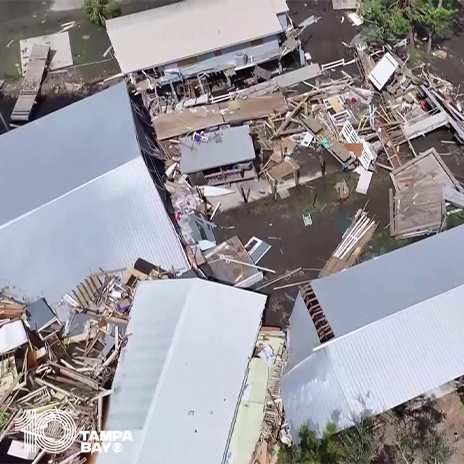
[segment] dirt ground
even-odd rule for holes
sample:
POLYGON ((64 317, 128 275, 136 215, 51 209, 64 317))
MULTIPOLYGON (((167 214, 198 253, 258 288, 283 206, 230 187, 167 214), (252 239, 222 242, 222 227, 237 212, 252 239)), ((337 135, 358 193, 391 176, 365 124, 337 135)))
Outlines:
POLYGON ((376 256, 397 246, 396 241, 391 242, 385 229, 389 222, 388 201, 388 189, 392 186, 390 178, 385 171, 379 171, 373 179, 367 196, 356 193, 357 174, 337 172, 309 183, 289 190, 290 196, 276 201, 269 197, 217 215, 214 220, 218 226, 217 237, 219 241, 238 235, 244 244, 254 235, 273 246, 258 264, 276 271, 276 276, 301 267, 305 269, 287 281, 282 281, 265 289, 265 293, 272 294, 265 317, 265 324, 285 327, 292 309, 294 300, 298 290, 297 286, 282 290, 272 291, 274 287, 295 283, 315 278, 340 241, 354 214, 368 202, 367 208, 379 223, 374 239, 367 249, 366 258, 376 256), (338 202, 335 184, 345 179, 351 191, 349 198, 343 202, 338 202), (314 225, 305 226, 301 215, 306 211, 310 211, 314 225))
POLYGON ((33 37, 55 33, 62 29, 61 24, 76 20, 76 25, 68 31, 69 33, 74 66, 61 73, 64 81, 71 82, 92 81, 99 78, 115 74, 120 71, 117 62, 111 55, 104 58, 103 55, 110 45, 109 39, 104 29, 98 28, 89 23, 82 9, 58 12, 50 11, 49 7, 46 2, 34 1, 23 1, 13 2, 0 2, 0 78, 7 81, 6 91, 14 92, 15 84, 18 85, 21 70, 20 65, 20 40, 33 37), (19 12, 14 9, 9 11, 5 8, 12 3, 23 5, 24 9, 19 12))
POLYGON ((458 393, 454 392, 436 400, 435 407, 444 413, 443 423, 444 422, 449 439, 455 448, 454 456, 453 456, 449 464, 462 464, 464 461, 464 407, 462 402, 458 393))

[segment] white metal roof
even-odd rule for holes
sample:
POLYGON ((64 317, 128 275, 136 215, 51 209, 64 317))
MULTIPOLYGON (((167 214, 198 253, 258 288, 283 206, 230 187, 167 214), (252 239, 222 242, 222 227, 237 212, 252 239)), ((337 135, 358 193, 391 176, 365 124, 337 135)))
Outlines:
POLYGON ((106 22, 107 31, 122 72, 127 73, 156 66, 172 63, 187 58, 282 32, 282 28, 275 11, 282 12, 287 3, 283 0, 256 0, 250 1, 226 0, 184 0, 184 1, 162 7, 112 19, 106 22))
POLYGON ((362 263, 344 271, 312 281, 312 288, 336 337, 342 336, 362 327, 464 284, 464 276, 461 263, 464 256, 463 246, 464 242, 464 226, 459 226, 362 263))
POLYGON ((122 452, 115 454, 105 453, 98 456, 97 464, 221 464, 226 453, 249 363, 256 341, 267 296, 199 279, 182 279, 177 280, 147 281, 139 284, 132 309, 128 327, 129 341, 120 358, 114 381, 106 430, 131 430, 134 442, 125 442, 122 452))
POLYGON ((323 432, 328 422, 335 422, 340 429, 352 426, 352 419, 363 413, 371 416, 379 414, 436 388, 464 374, 464 313, 461 308, 464 295, 464 284, 453 289, 370 324, 349 334, 332 340, 318 347, 303 361, 284 374, 281 386, 286 416, 291 425, 292 436, 296 437, 301 424, 308 423, 315 431, 323 432))
POLYGON ((19 294, 32 300, 44 295, 50 303, 57 303, 65 293, 70 291, 89 274, 102 268, 109 270, 130 266, 139 257, 165 268, 189 269, 188 261, 160 196, 141 157, 130 102, 124 82, 0 136, 0 287, 13 285, 19 294))
POLYGON ((287 13, 289 10, 286 0, 271 0, 271 3, 273 7, 276 14, 280 14, 287 13))
POLYGON ((256 156, 249 126, 243 125, 237 127, 221 128, 216 131, 208 132, 203 134, 207 141, 194 142, 194 137, 182 138, 180 146, 181 157, 180 162, 180 169, 183 174, 190 174, 222 166, 231 165, 248 161, 254 160, 256 156))

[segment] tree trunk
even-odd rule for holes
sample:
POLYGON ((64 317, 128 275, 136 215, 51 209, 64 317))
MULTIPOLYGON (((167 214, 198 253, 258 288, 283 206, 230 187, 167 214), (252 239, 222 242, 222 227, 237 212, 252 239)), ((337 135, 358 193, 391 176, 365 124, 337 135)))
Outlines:
POLYGON ((443 0, 439 0, 438 7, 438 8, 442 8, 443 2, 443 0))
POLYGON ((432 46, 432 39, 433 33, 431 32, 429 32, 428 41, 427 50, 427 54, 430 54, 432 46))
POLYGON ((411 24, 409 35, 409 45, 411 50, 413 50, 415 47, 414 30, 412 25, 411 24))

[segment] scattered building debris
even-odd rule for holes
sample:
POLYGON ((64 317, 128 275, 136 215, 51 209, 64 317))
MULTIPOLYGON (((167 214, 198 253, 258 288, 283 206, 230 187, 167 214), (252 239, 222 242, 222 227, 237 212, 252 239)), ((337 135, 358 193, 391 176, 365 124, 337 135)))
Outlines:
MULTIPOLYGON (((3 415, 7 420, 0 425, 1 437, 13 439, 9 454, 23 457, 23 436, 29 429, 19 429, 15 426, 15 418, 26 410, 33 410, 39 413, 52 408, 67 412, 75 422, 78 431, 99 432, 104 428, 105 405, 113 391, 109 386, 113 379, 121 350, 125 347, 129 336, 127 331, 133 299, 139 282, 145 280, 172 279, 174 275, 139 259, 132 268, 115 273, 101 271, 98 275, 91 275, 70 294, 66 294, 56 308, 51 308, 43 298, 31 303, 25 303, 10 296, 3 290, 0 294, 0 315, 3 324, 0 328, 0 351, 2 355, 0 391, 0 407, 3 415), (17 365, 23 366, 17 371, 17 365)), ((89 440, 77 434, 68 449, 53 456, 51 462, 60 463, 67 459, 82 457, 81 442, 89 440)), ((55 436, 59 438, 60 430, 47 430, 55 436)), ((31 458, 37 455, 37 450, 31 458)))
POLYGON ((358 210, 352 221, 350 226, 343 235, 341 242, 325 265, 318 277, 324 277, 348 268, 356 264, 365 246, 372 238, 378 224, 374 220, 369 218, 366 212, 362 210, 358 210))
POLYGON ((22 40, 20 41, 21 61, 22 74, 25 75, 27 70, 28 65, 34 44, 35 45, 49 46, 50 50, 50 61, 47 68, 52 71, 68 67, 73 65, 73 59, 71 51, 70 41, 68 31, 59 33, 22 40))
POLYGON ((41 87, 44 74, 48 65, 50 47, 47 45, 33 45, 30 54, 29 60, 24 72, 23 81, 19 97, 14 107, 11 117, 11 122, 27 122, 29 118, 41 87))

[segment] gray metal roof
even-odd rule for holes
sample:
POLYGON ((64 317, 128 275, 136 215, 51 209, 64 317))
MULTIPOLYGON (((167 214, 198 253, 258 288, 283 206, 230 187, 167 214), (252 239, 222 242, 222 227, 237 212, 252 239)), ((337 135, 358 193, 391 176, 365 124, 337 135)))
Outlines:
POLYGON ((312 282, 312 287, 336 337, 349 333, 375 321, 464 284, 464 274, 462 267, 464 236, 464 226, 460 226, 386 254, 330 276, 312 282))
POLYGON ((464 374, 464 313, 462 309, 464 290, 463 285, 380 320, 342 337, 334 339, 319 347, 301 363, 283 375, 281 386, 283 402, 293 437, 296 438, 301 424, 306 423, 316 431, 323 432, 328 422, 335 422, 341 430, 352 425, 352 420, 361 414, 376 415, 432 390, 464 374))
POLYGON ((180 243, 157 190, 140 155, 127 90, 122 83, 6 134, 0 137, 0 286, 11 285, 31 300, 44 295, 50 303, 56 302, 89 274, 101 268, 110 270, 131 265, 139 256, 164 268, 189 269, 188 263, 180 243))
POLYGON ((254 349, 267 296, 195 278, 174 280, 148 281, 139 284, 132 308, 127 332, 132 334, 120 358, 113 385, 114 392, 111 398, 109 415, 105 428, 109 430, 130 430, 134 440, 118 454, 105 453, 98 456, 98 464, 189 464, 222 463, 227 449, 230 435, 245 379, 249 360, 254 349))
POLYGON ((287 333, 287 342, 288 355, 286 368, 289 370, 309 356, 315 347, 320 345, 320 341, 315 327, 306 305, 300 292, 299 292, 295 301, 292 313, 289 322, 289 327, 287 333))
POLYGON ((181 139, 180 149, 181 153, 180 169, 183 174, 188 174, 218 167, 228 165, 254 160, 256 156, 248 124, 237 127, 225 128, 212 132, 204 133, 203 136, 209 138, 208 142, 203 141, 194 143, 192 137, 185 138, 181 139))
POLYGON ((125 85, 121 83, 110 88, 5 134, 0 137, 0 226, 56 199, 139 156, 139 151, 135 137, 133 118, 125 85))

